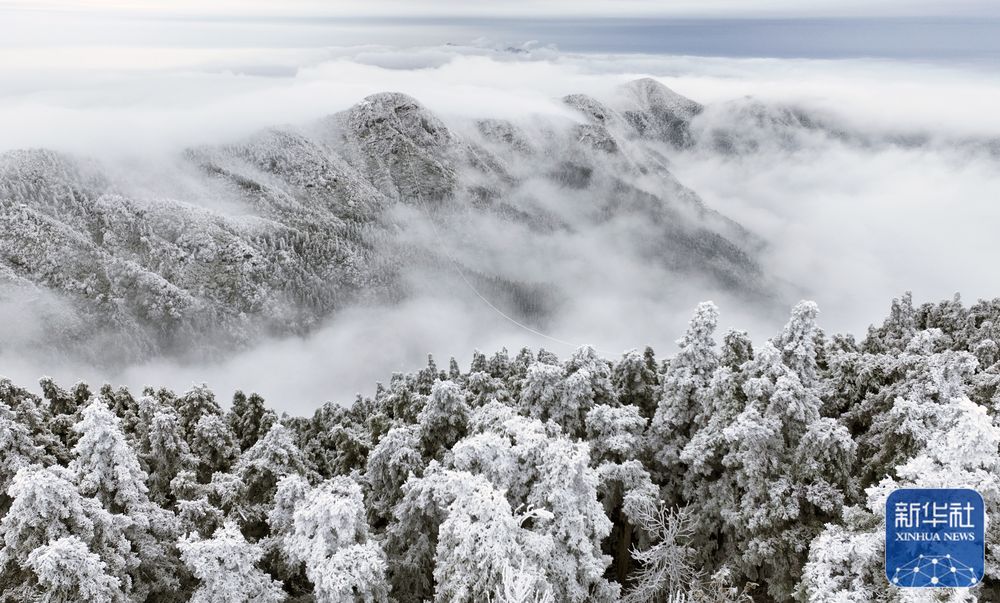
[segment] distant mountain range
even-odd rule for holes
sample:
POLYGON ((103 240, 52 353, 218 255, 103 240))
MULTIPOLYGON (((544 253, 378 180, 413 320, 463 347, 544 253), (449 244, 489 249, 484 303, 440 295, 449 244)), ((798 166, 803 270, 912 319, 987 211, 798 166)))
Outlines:
MULTIPOLYGON (((637 253, 681 278, 696 275, 753 300, 775 302, 774 284, 754 258, 765 243, 734 222, 707 207, 671 174, 669 152, 700 144, 691 122, 706 109, 649 78, 628 83, 608 105, 579 93, 562 99, 578 118, 561 122, 482 119, 451 129, 412 97, 397 93, 376 93, 345 111, 306 125, 272 128, 231 144, 188 149, 168 177, 176 180, 176 195, 148 194, 126 175, 95 162, 46 150, 24 150, 0 154, 0 307, 29 309, 38 322, 29 343, 108 363, 159 354, 215 353, 269 335, 305 334, 347 304, 401 300, 412 292, 411 271, 458 271, 505 311, 533 324, 541 324, 564 303, 560 290, 536 276, 493 273, 442 239, 461 240, 463 224, 478 219, 544 236, 569 236, 619 219, 644 225, 629 243, 637 253), (405 236, 416 217, 441 230, 428 237, 405 236), (570 213, 547 202, 546 190, 577 202, 570 213)), ((731 132, 702 132, 705 143, 724 151, 748 146, 731 132)), ((485 254, 503 242, 464 241, 485 254)), ((786 115, 798 127, 811 127, 808 118, 786 115)))

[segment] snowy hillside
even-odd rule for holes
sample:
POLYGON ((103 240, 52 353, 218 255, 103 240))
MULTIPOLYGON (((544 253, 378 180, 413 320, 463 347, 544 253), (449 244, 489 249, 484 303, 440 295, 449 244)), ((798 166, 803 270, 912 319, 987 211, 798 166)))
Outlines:
POLYGON ((754 302, 773 303, 775 293, 754 257, 764 242, 710 208, 671 174, 669 154, 696 144, 689 125, 705 108, 648 79, 631 82, 607 103, 580 94, 563 98, 571 118, 542 120, 457 120, 451 129, 415 99, 399 93, 379 93, 319 122, 272 128, 233 143, 188 149, 154 187, 145 185, 153 176, 45 150, 25 150, 0 154, 0 299, 37 322, 26 344, 104 364, 161 354, 208 356, 271 335, 304 334, 348 304, 400 300, 432 281, 453 282, 458 274, 509 314, 538 326, 559 309, 569 294, 542 272, 524 270, 515 259, 499 266, 494 258, 510 255, 510 236, 520 236, 540 261, 564 262, 557 252, 545 258, 547 242, 570 239, 632 255, 683 280, 694 276, 754 302))

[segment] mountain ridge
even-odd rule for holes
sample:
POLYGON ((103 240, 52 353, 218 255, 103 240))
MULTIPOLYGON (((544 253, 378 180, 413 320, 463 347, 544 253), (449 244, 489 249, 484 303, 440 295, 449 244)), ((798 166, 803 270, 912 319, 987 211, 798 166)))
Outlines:
POLYGON ((474 264, 473 258, 503 252, 497 248, 475 252, 482 238, 465 228, 473 221, 492 220, 485 225, 584 240, 586 234, 619 222, 634 230, 631 252, 680 275, 697 275, 757 300, 768 298, 766 279, 754 256, 764 243, 738 224, 712 210, 671 174, 664 144, 681 149, 690 143, 687 125, 702 107, 652 80, 639 80, 622 89, 632 97, 626 113, 580 94, 563 100, 581 115, 580 123, 546 126, 531 134, 513 122, 495 119, 474 121, 469 134, 455 132, 414 98, 396 91, 370 95, 350 108, 308 124, 267 128, 235 142, 186 149, 180 159, 194 180, 192 199, 128 193, 95 162, 44 150, 8 152, 0 155, 0 221, 5 235, 0 252, 0 296, 28 288, 52 297, 81 315, 47 327, 58 344, 88 356, 90 336, 101 330, 111 331, 114 352, 102 351, 98 360, 110 362, 160 353, 186 354, 203 347, 214 350, 243 346, 264 336, 305 335, 333 313, 357 302, 401 299, 413 293, 404 273, 416 269, 440 274, 456 268, 481 286, 496 284, 497 303, 528 322, 543 324, 565 298, 549 283, 508 270, 504 275, 474 264), (449 241, 420 241, 404 236, 414 217, 442 226, 449 241), (199 202, 217 197, 244 211, 233 212, 199 202), (468 248, 469 253, 449 253, 448 246, 468 248), (560 200, 556 208, 538 189, 560 200), (405 218, 398 206, 418 211, 405 218))

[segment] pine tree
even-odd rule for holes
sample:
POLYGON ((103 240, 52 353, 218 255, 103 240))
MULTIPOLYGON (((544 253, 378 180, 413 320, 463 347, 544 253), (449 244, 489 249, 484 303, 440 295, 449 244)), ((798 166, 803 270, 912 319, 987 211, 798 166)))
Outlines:
POLYGON ((44 377, 39 382, 45 399, 48 404, 47 410, 48 414, 47 426, 50 431, 57 439, 59 448, 66 455, 59 455, 61 460, 69 458, 68 451, 72 449, 76 442, 76 432, 72 429, 79 417, 79 411, 89 402, 91 397, 89 389, 86 384, 80 383, 76 384, 72 391, 68 392, 61 388, 50 377, 44 377))
POLYGON ((745 332, 731 331, 726 334, 721 355, 721 365, 715 372, 703 395, 699 396, 701 409, 696 424, 701 424, 681 453, 680 459, 686 466, 682 486, 683 501, 699 511, 688 518, 692 532, 690 541, 694 550, 695 563, 707 569, 720 567, 735 556, 736 537, 732 529, 722 517, 736 507, 740 496, 735 474, 724 462, 730 452, 730 442, 726 436, 726 429, 736 421, 745 408, 747 397, 744 386, 752 371, 752 353, 749 338, 745 332))
POLYGON ((561 386, 560 397, 556 405, 550 408, 548 412, 549 418, 559 424, 568 435, 579 438, 585 435, 585 419, 588 412, 597 404, 617 405, 617 398, 611 380, 611 371, 607 363, 598 357, 596 352, 591 346, 582 346, 564 364, 564 375, 561 386))
POLYGON ((641 451, 642 439, 648 420, 642 416, 638 406, 624 405, 617 407, 602 404, 593 407, 588 413, 586 419, 586 431, 593 461, 595 465, 605 461, 620 463, 637 457, 641 451))
POLYGON ((127 600, 121 588, 119 579, 107 574, 106 565, 99 556, 91 552, 86 544, 76 536, 66 536, 34 549, 27 558, 26 565, 37 577, 38 585, 31 599, 43 603, 60 603, 74 601, 86 601, 94 603, 112 603, 127 600))
POLYGON ((178 543, 183 561, 191 572, 201 583, 189 600, 193 603, 277 603, 285 599, 280 583, 272 579, 256 565, 262 555, 260 546, 246 542, 235 523, 228 522, 212 538, 202 539, 196 536, 182 537, 178 543))
POLYGON ((6 512, 10 502, 6 495, 6 491, 15 475, 19 470, 35 464, 42 464, 45 460, 51 465, 52 459, 46 457, 44 450, 36 445, 28 429, 17 418, 13 411, 0 401, 0 450, 4 451, 3 461, 0 465, 0 514, 6 512))
POLYGON ((417 423, 419 414, 426 404, 426 397, 419 394, 415 391, 416 386, 413 379, 408 379, 405 375, 397 373, 391 377, 389 387, 382 401, 383 406, 388 409, 388 413, 392 418, 405 423, 417 423))
POLYGON ((612 527, 598 498, 599 476, 590 465, 590 454, 587 444, 570 441, 550 425, 503 411, 501 405, 493 404, 477 410, 470 423, 480 432, 472 434, 455 445, 452 454, 453 469, 485 476, 494 487, 505 492, 512 508, 534 509, 545 514, 534 519, 531 531, 539 537, 551 539, 551 551, 540 561, 540 567, 551 587, 553 596, 558 600, 577 601, 597 601, 614 600, 617 596, 617 587, 602 577, 612 559, 602 553, 601 546, 612 527))
MULTIPOLYGON (((434 567, 435 601, 474 602, 488 600, 494 593, 503 588, 504 574, 511 566, 524 567, 526 558, 530 558, 534 567, 551 545, 551 541, 534 539, 520 525, 526 518, 515 517, 506 498, 487 481, 471 475, 466 476, 472 486, 458 494, 447 511, 447 517, 440 527, 434 567)), ((550 592, 545 577, 535 574, 531 590, 537 592, 550 592)))
POLYGON ((631 350, 623 354, 622 358, 615 366, 613 378, 614 385, 619 402, 624 405, 631 405, 637 407, 645 418, 651 418, 655 414, 659 381, 652 349, 648 347, 642 355, 636 350, 631 350))
POLYGON ((195 469, 197 459, 192 455, 182 433, 178 416, 172 408, 162 407, 151 419, 145 440, 142 444, 141 459, 148 473, 149 495, 156 503, 170 509, 176 498, 170 484, 182 471, 195 469))
POLYGON ((612 557, 612 574, 620 584, 624 584, 632 568, 632 548, 640 536, 633 514, 640 500, 659 500, 658 491, 652 481, 649 473, 638 459, 642 449, 644 432, 648 421, 640 413, 638 407, 627 405, 616 407, 597 405, 587 414, 587 439, 590 443, 592 464, 596 466, 599 479, 598 493, 607 517, 613 522, 611 536, 603 542, 603 551, 612 557))
POLYGON ((414 426, 392 428, 380 441, 368 457, 365 474, 365 482, 367 487, 369 515, 372 525, 381 527, 391 519, 393 509, 402 497, 402 487, 411 476, 421 477, 425 463, 420 452, 419 428, 414 426))
POLYGON ((147 474, 141 468, 138 457, 120 428, 120 419, 111 412, 101 399, 95 400, 82 411, 82 419, 73 429, 81 435, 73 451, 75 458, 70 465, 70 470, 76 475, 81 493, 96 498, 109 512, 126 514, 130 522, 124 532, 140 562, 132 573, 132 583, 139 599, 151 592, 172 592, 177 586, 176 572, 178 560, 168 546, 176 537, 176 521, 173 514, 155 505, 149 498, 146 483, 147 474))
POLYGON ((545 457, 537 467, 538 481, 528 498, 528 504, 535 508, 548 510, 552 519, 539 518, 537 531, 552 537, 554 544, 552 555, 543 562, 556 599, 562 601, 613 601, 618 599, 618 587, 602 578, 612 559, 602 553, 601 543, 610 534, 612 525, 597 498, 598 478, 593 469, 589 467, 589 451, 585 444, 575 444, 561 438, 550 442, 545 451, 545 457))
POLYGON ((228 471, 239 455, 239 449, 236 445, 230 427, 221 415, 211 414, 205 414, 200 418, 195 426, 193 436, 191 440, 191 451, 198 460, 196 469, 199 482, 208 483, 214 473, 228 471))
POLYGON ((120 590, 127 595, 131 593, 133 586, 129 573, 140 564, 123 532, 131 523, 126 517, 108 512, 94 499, 82 496, 73 482, 74 474, 65 468, 30 466, 18 471, 7 491, 12 500, 11 506, 0 522, 0 536, 3 542, 0 552, 0 584, 4 600, 29 600, 39 586, 39 576, 30 570, 28 562, 33 552, 61 538, 77 537, 104 563, 106 574, 120 578, 120 590))
POLYGON ((388 526, 385 536, 385 550, 388 555, 388 575, 391 586, 391 596, 402 603, 418 603, 432 598, 434 593, 433 571, 440 524, 446 519, 447 510, 454 501, 460 491, 468 485, 455 473, 442 470, 438 461, 432 461, 421 478, 410 479, 404 484, 402 498, 394 510, 394 521, 388 526))
MULTIPOLYGON (((749 369, 751 375, 743 387, 748 404, 731 425, 724 430, 728 452, 723 462, 735 474, 736 508, 721 512, 737 543, 739 572, 749 580, 766 583, 769 595, 778 600, 788 600, 800 577, 799 573, 805 561, 801 543, 815 538, 825 523, 837 519, 853 463, 856 446, 847 429, 832 419, 821 419, 819 411, 821 403, 815 392, 802 384, 795 369, 784 364, 783 353, 768 342, 758 352, 749 369)), ((793 363, 801 369, 800 357, 792 355, 793 363)))
POLYGON ((448 379, 454 382, 461 382, 462 374, 457 361, 454 357, 450 357, 449 364, 448 379))
POLYGON ((214 394, 205 384, 195 387, 173 401, 178 414, 185 437, 189 445, 193 444, 196 426, 203 416, 208 415, 222 416, 221 408, 215 399, 214 394))
POLYGON ((243 527, 247 536, 262 538, 267 532, 266 518, 275 495, 278 482, 288 474, 309 475, 303 454, 293 441, 292 432, 280 424, 276 424, 255 444, 243 454, 233 469, 234 477, 240 482, 227 484, 225 474, 215 474, 219 477, 213 481, 231 492, 229 499, 220 501, 222 507, 234 506, 244 519, 243 527))
POLYGON ((388 588, 385 578, 386 560, 381 548, 369 535, 361 489, 352 479, 337 476, 308 491, 295 503, 291 526, 284 538, 283 548, 291 562, 304 564, 306 574, 314 586, 317 600, 333 603, 351 603, 355 601, 386 601, 388 588))
POLYGON ((654 461, 654 475, 663 486, 664 498, 672 504, 678 503, 684 466, 680 459, 681 453, 699 426, 696 422, 701 408, 699 394, 706 389, 719 362, 714 335, 718 319, 718 310, 712 302, 703 302, 697 307, 684 337, 677 342, 680 348, 676 356, 670 360, 668 369, 661 377, 661 390, 657 408, 650 426, 647 445, 654 461))
POLYGON ((873 353, 902 352, 917 331, 916 320, 916 312, 913 306, 912 293, 908 291, 900 298, 892 300, 890 314, 879 328, 870 327, 866 338, 862 345, 862 349, 867 353, 873 353))
POLYGON ((810 388, 816 387, 818 377, 817 356, 819 348, 816 344, 816 340, 820 333, 816 321, 819 310, 814 301, 802 301, 793 308, 791 318, 782 331, 773 343, 775 348, 781 352, 784 364, 795 372, 803 386, 810 388))
MULTIPOLYGON (((6 406, 11 412, 0 413, 19 424, 29 433, 34 445, 38 446, 45 454, 44 465, 54 461, 65 464, 70 461, 70 452, 51 429, 49 422, 49 414, 42 401, 39 397, 24 389, 17 387, 7 379, 0 378, 0 403, 6 406)), ((0 492, 0 500, 5 496, 0 492)), ((18 448, 15 444, 12 450, 18 448)))
POLYGON ((265 407, 263 398, 254 392, 248 397, 241 391, 237 391, 234 395, 232 407, 225 417, 241 452, 245 451, 254 445, 277 422, 277 418, 273 411, 265 407))
POLYGON ((634 508, 635 520, 650 537, 653 543, 647 548, 633 550, 634 559, 641 564, 641 569, 633 579, 633 584, 628 594, 622 599, 623 603, 641 603, 660 600, 675 593, 689 591, 696 581, 698 573, 693 564, 692 551, 686 542, 691 534, 691 516, 695 513, 689 508, 669 509, 656 501, 645 501, 634 508))
POLYGON ((536 362, 529 367, 521 388, 520 406, 523 412, 529 416, 544 421, 552 420, 559 424, 565 423, 570 424, 573 418, 573 413, 564 412, 562 406, 564 399, 564 387, 565 371, 561 366, 540 362, 536 362))
POLYGON ((77 476, 82 494, 95 497, 107 509, 116 513, 141 513, 147 510, 149 501, 146 483, 147 474, 141 468, 138 458, 120 428, 120 421, 101 400, 96 399, 82 410, 82 420, 73 428, 80 436, 73 450, 75 457, 69 468, 77 476))
POLYGON ((459 386, 449 381, 439 381, 433 385, 430 396, 418 418, 422 451, 428 458, 438 458, 465 435, 470 409, 459 386))

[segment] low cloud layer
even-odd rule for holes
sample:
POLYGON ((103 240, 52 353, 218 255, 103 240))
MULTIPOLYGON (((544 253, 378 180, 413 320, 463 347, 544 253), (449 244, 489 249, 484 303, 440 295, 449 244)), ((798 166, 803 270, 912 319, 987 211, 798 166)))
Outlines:
MULTIPOLYGON (((492 117, 564 122, 581 119, 557 100, 563 95, 580 92, 607 99, 622 82, 649 75, 709 107, 694 125, 697 132, 740 131, 754 141, 752 151, 728 155, 707 144, 670 155, 674 176, 701 195, 706 204, 739 222, 769 242, 762 258, 765 270, 819 302, 825 329, 861 334, 870 321, 884 315, 891 298, 910 288, 918 300, 936 300, 960 290, 968 300, 1000 294, 1000 274, 991 267, 1000 254, 1000 240, 990 232, 1000 217, 1000 162, 995 140, 1000 140, 1000 75, 977 66, 874 61, 736 59, 564 53, 537 43, 516 46, 483 41, 468 45, 407 48, 365 47, 206 50, 150 47, 134 53, 94 48, 19 55, 0 48, 0 74, 7 92, 0 100, 0 149, 47 147, 96 158, 111 167, 162 161, 192 145, 226 142, 273 124, 305 122, 345 108, 373 92, 396 89, 414 96, 460 133, 472 118, 492 117), (758 123, 745 109, 750 94, 769 112, 791 108, 812 117, 822 128, 802 130, 758 123)), ((226 398, 235 389, 258 390, 281 409, 300 414, 327 400, 348 402, 356 392, 369 394, 394 371, 419 369, 429 352, 442 364, 453 354, 465 365, 474 350, 544 346, 565 355, 570 347, 523 331, 490 309, 453 274, 398 306, 356 307, 334 317, 309 337, 265 342, 212 365, 187 366, 168 360, 144 363, 107 375, 88 367, 6 353, 0 360, 0 373, 29 384, 45 373, 64 380, 86 379, 184 388, 205 381, 226 398)), ((670 355, 695 302, 711 296, 721 306, 725 325, 750 329, 759 340, 779 329, 782 318, 746 307, 696 282, 679 283, 615 248, 614 225, 592 231, 592 244, 552 239, 529 241, 493 260, 497 271, 531 271, 554 280, 571 298, 545 333, 565 342, 593 344, 608 355, 649 344, 670 355), (548 253, 559 270, 531 264, 548 253)), ((487 224, 457 224, 445 234, 459 245, 464 236, 525 236, 521 233, 491 233, 487 224)), ((0 332, 11 339, 38 330, 25 316, 3 316, 13 326, 0 332)), ((564 209, 573 199, 568 197, 551 200, 564 209)))

